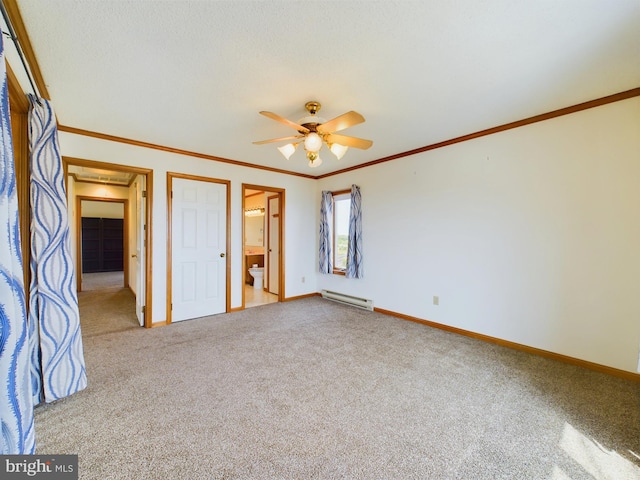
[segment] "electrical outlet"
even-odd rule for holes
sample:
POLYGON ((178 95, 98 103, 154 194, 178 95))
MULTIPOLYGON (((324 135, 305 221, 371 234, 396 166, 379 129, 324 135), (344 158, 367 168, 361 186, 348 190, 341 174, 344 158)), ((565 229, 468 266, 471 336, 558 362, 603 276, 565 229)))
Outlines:
POLYGON ((439 296, 433 296, 433 305, 439 305, 439 296))
POLYGON ((303 283, 305 283, 305 278, 306 277, 302 276, 301 281, 303 283))

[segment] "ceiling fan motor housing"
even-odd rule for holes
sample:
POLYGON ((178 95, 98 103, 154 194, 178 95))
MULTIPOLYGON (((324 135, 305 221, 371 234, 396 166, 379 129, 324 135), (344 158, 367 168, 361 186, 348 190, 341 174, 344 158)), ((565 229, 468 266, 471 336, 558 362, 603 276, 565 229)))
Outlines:
POLYGON ((298 124, 308 129, 310 131, 308 132, 299 131, 301 134, 313 132, 317 133, 317 127, 326 121, 324 118, 316 116, 317 112, 320 110, 321 106, 320 102, 310 101, 305 104, 305 108, 309 113, 309 115, 302 118, 298 121, 298 124))

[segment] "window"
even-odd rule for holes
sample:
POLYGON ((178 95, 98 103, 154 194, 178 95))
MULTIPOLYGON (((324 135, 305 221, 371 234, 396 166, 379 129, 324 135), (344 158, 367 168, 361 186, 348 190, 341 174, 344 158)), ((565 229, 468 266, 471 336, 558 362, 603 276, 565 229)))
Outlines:
POLYGON ((350 191, 342 191, 338 192, 333 192, 333 246, 332 250, 333 254, 333 265, 334 273, 344 273, 346 268, 347 260, 349 225, 350 212, 351 204, 350 191))
POLYGON ((350 190, 334 191, 322 191, 320 209, 320 218, 318 264, 319 272, 323 274, 337 274, 344 275, 348 278, 362 278, 363 274, 362 249, 362 221, 360 188, 353 184, 350 190))

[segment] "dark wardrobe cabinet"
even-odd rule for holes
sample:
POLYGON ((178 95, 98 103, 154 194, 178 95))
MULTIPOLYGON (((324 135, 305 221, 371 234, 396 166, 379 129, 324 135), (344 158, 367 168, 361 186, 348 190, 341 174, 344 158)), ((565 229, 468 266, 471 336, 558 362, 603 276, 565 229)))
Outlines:
POLYGON ((123 229, 123 219, 84 217, 82 219, 82 273, 118 271, 123 271, 124 242, 123 229))

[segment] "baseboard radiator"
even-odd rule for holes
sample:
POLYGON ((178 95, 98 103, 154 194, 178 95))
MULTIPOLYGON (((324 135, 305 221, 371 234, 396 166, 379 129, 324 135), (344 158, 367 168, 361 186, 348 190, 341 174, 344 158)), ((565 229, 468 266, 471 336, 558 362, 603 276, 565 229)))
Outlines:
POLYGON ((322 297, 326 299, 353 306, 371 311, 374 309, 373 304, 373 300, 356 297, 336 292, 326 290, 322 290, 321 293, 322 297))

